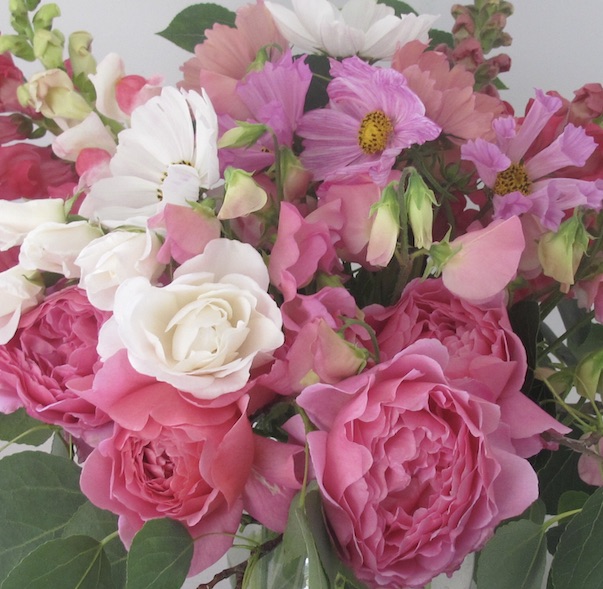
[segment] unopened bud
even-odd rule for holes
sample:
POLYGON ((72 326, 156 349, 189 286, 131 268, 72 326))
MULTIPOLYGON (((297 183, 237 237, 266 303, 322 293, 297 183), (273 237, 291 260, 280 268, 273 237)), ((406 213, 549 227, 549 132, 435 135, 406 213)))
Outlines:
POLYGON ((247 148, 252 146, 266 133, 267 129, 266 125, 260 124, 249 123, 242 121, 237 121, 237 126, 225 132, 219 140, 218 145, 219 148, 247 148))
POLYGON ((96 61, 91 52, 92 35, 86 31, 78 31, 71 34, 68 41, 68 52, 74 76, 84 73, 86 75, 95 73, 96 69, 96 61))
POLYGON ((419 173, 413 168, 411 168, 405 193, 406 205, 409 224, 413 232, 415 245, 418 249, 425 248, 429 248, 432 243, 433 207, 437 202, 434 193, 427 185, 419 173))
POLYGON ((227 167, 224 173, 225 183, 225 191, 224 202, 217 215, 219 220, 232 219, 246 216, 251 213, 259 210, 264 207, 268 199, 266 191, 261 188, 253 179, 252 174, 243 170, 230 167, 227 167))

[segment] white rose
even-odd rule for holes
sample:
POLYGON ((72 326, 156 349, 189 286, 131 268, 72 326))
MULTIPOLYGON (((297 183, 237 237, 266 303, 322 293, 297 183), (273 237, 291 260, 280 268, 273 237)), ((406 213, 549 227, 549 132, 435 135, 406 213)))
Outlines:
POLYGON ((164 265, 160 264, 156 258, 161 245, 159 237, 153 232, 133 232, 117 230, 96 239, 85 246, 74 262, 81 270, 80 287, 86 290, 88 298, 93 305, 102 310, 112 310, 116 290, 120 284, 129 278, 140 276, 146 278, 153 283, 163 271, 164 265))
POLYGON ((22 314, 37 305, 42 297, 43 288, 41 279, 38 273, 16 266, 0 273, 0 298, 2 302, 0 316, 0 344, 5 344, 12 338, 16 331, 22 314))
POLYGON ((117 331, 121 345, 127 349, 130 362, 137 371, 154 377, 202 399, 213 399, 221 395, 241 389, 248 381, 251 368, 268 360, 272 352, 283 343, 281 314, 274 300, 267 294, 268 272, 260 254, 250 245, 226 239, 215 239, 208 244, 203 253, 187 261, 176 271, 174 281, 163 287, 155 287, 143 278, 133 278, 125 281, 117 290, 113 318, 105 324, 100 334, 99 351, 105 357, 115 352, 113 337, 117 331))
POLYGON ((61 199, 40 199, 25 201, 12 201, 0 200, 0 251, 5 251, 16 245, 20 245, 29 232, 45 222, 64 222, 66 218, 65 211, 65 202, 61 199))
POLYGON ((19 257, 19 262, 23 267, 62 274, 67 278, 75 278, 80 276, 80 268, 75 265, 75 260, 85 246, 95 239, 103 235, 102 230, 98 227, 91 225, 86 221, 79 221, 67 224, 50 222, 38 226, 27 235, 22 244, 19 257))

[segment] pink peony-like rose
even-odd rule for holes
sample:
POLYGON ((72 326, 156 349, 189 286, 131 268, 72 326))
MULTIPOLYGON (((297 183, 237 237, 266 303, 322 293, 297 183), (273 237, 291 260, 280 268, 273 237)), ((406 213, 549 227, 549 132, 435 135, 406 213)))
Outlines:
POLYGON ((102 441, 85 462, 81 478, 81 489, 94 504, 119 515, 119 532, 125 545, 129 546, 134 535, 148 520, 167 517, 182 522, 196 541, 190 575, 205 569, 221 557, 232 544, 243 509, 242 493, 250 475, 254 453, 254 441, 250 423, 246 415, 247 397, 241 397, 234 403, 218 408, 201 407, 192 403, 170 385, 140 374, 132 369, 123 350, 105 363, 95 379, 94 391, 82 394, 93 400, 116 421, 114 435, 102 441))
POLYGON ((4 346, 0 347, 0 411, 9 413, 22 406, 31 416, 44 422, 61 426, 69 433, 93 445, 102 437, 104 428, 110 421, 107 415, 93 404, 81 398, 76 390, 91 385, 93 376, 101 364, 96 349, 100 327, 108 315, 92 306, 81 289, 74 286, 58 291, 48 296, 41 304, 22 316, 16 335, 4 346))
POLYGON ((525 457, 533 455, 543 448, 544 444, 539 435, 548 429, 563 433, 568 431, 521 392, 527 369, 526 353, 521 341, 512 329, 502 295, 486 303, 474 304, 452 294, 444 285, 441 279, 416 280, 408 284, 396 306, 382 310, 374 307, 365 310, 376 330, 381 359, 390 360, 400 351, 420 339, 436 339, 448 348, 449 360, 443 371, 452 382, 477 381, 484 386, 480 390, 485 399, 499 405, 501 410, 501 419, 509 426, 511 438, 518 454, 525 457))
MULTIPOLYGON (((452 385, 443 370, 449 358, 446 348, 436 340, 425 340, 414 344, 387 361, 336 385, 314 385, 305 389, 298 398, 298 402, 319 430, 308 433, 309 449, 317 480, 323 496, 325 513, 341 557, 369 587, 422 587, 439 573, 451 573, 458 568, 466 555, 482 547, 502 520, 522 513, 538 496, 537 476, 528 461, 516 455, 505 423, 501 421, 499 408, 469 388, 452 385)), ((479 388, 480 384, 473 380, 469 385, 479 388)))
POLYGON ((77 183, 77 178, 71 166, 53 156, 51 147, 44 147, 23 143, 0 146, 0 192, 4 200, 11 200, 21 198, 48 198, 50 187, 57 187, 71 183, 77 183))

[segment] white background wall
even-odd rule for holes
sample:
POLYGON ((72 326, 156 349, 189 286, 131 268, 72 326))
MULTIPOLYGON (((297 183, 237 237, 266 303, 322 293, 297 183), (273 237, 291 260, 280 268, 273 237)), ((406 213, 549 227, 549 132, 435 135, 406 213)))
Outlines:
MULTIPOLYGON (((573 91, 588 82, 603 82, 603 36, 600 31, 603 20, 603 0, 515 0, 515 14, 509 19, 507 30, 514 38, 514 44, 506 50, 513 59, 512 71, 502 77, 510 89, 503 95, 518 111, 522 111, 528 98, 532 96, 534 86, 546 90, 554 89, 571 98, 573 91)), ((65 34, 82 29, 90 31, 94 36, 93 50, 98 59, 112 51, 119 53, 125 60, 127 72, 147 75, 158 73, 163 75, 168 83, 176 83, 180 78, 178 68, 189 54, 153 33, 165 28, 173 16, 195 0, 57 0, 63 13, 55 25, 65 34)), ((441 14, 438 28, 447 29, 451 26, 450 8, 452 0, 408 0, 418 12, 441 14)), ((8 33, 8 0, 0 0, 0 30, 8 33)), ((234 10, 246 0, 212 0, 234 10)), ((276 0, 289 4, 291 0, 276 0)))

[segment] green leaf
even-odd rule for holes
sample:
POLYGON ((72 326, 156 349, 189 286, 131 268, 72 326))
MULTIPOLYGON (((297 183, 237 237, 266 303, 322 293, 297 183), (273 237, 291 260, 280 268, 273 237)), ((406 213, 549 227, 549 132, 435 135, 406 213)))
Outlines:
POLYGON ((79 489, 79 478, 80 470, 74 463, 67 459, 40 452, 22 452, 0 459, 0 580, 4 578, 15 565, 34 549, 48 541, 59 537, 70 519, 86 499, 79 489))
MULTIPOLYGON (((63 537, 78 535, 85 535, 101 541, 117 531, 118 517, 111 512, 97 508, 91 502, 87 502, 82 505, 68 522, 63 531, 63 537)), ((113 580, 116 587, 124 587, 126 579, 126 561, 127 553, 120 539, 117 536, 105 544, 104 549, 111 566, 113 580)))
POLYGON ((546 565, 546 543, 541 526, 526 519, 509 523, 499 527, 494 536, 486 545, 480 554, 477 566, 477 585, 479 589, 541 589, 546 565))
POLYGON ((399 17, 403 14, 419 14, 408 4, 400 0, 378 0, 378 4, 383 4, 392 7, 395 11, 395 15, 399 17))
POLYGON ((181 11, 171 22, 166 29, 156 34, 161 36, 189 52, 193 52, 196 45, 203 42, 206 38, 205 31, 211 28, 215 24, 223 24, 234 28, 236 14, 224 7, 213 3, 205 3, 190 6, 181 11))
MULTIPOLYGON (((308 574, 309 586, 313 589, 329 589, 329 583, 321 562, 316 542, 311 530, 306 511, 304 506, 300 505, 299 496, 295 496, 291 504, 287 525, 283 538, 283 556, 286 563, 299 558, 307 558, 308 564, 308 574)), ((310 492, 306 490, 306 502, 310 492)))
POLYGON ((21 561, 10 573, 2 584, 2 589, 47 589, 51 588, 72 589, 114 589, 109 561, 104 553, 101 543, 87 536, 73 536, 50 541, 40 546, 21 561))
POLYGON ((451 48, 455 47, 454 46, 454 38, 452 34, 448 32, 437 29, 430 29, 429 33, 430 45, 432 48, 438 46, 436 45, 444 44, 451 48))
POLYGON ((39 446, 48 440, 54 432, 53 427, 31 417, 22 408, 10 414, 0 414, 0 440, 13 441, 22 444, 27 444, 33 446, 39 446))
POLYGON ((553 452, 545 466, 538 472, 538 476, 540 485, 540 499, 543 500, 547 508, 547 513, 552 514, 556 514, 560 499, 563 494, 568 491, 579 491, 584 492, 590 495, 594 487, 590 487, 581 480, 578 474, 577 465, 580 455, 576 452, 565 447, 561 447, 553 452))
POLYGON ((559 542, 553 563, 551 573, 555 589, 603 589, 603 560, 601 556, 601 547, 603 543, 603 488, 599 488, 585 503, 581 513, 577 514, 568 525, 559 542))
POLYGON ((127 559, 127 576, 126 589, 180 589, 184 582, 188 573, 193 553, 193 542, 187 529, 177 521, 166 519, 148 521, 134 538, 127 559))

